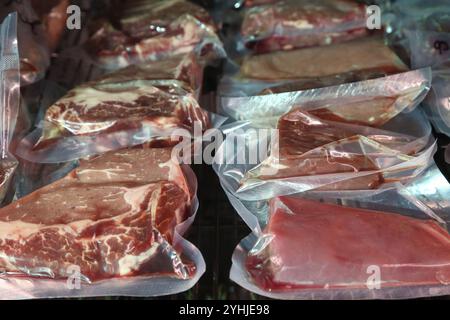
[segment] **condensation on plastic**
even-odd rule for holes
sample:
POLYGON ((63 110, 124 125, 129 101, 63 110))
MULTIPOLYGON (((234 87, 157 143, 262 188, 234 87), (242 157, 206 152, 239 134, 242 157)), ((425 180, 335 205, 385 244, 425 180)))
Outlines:
POLYGON ((369 102, 375 98, 386 97, 394 98, 395 102, 392 108, 399 111, 415 108, 424 98, 431 86, 431 71, 429 67, 417 70, 401 73, 380 78, 321 88, 264 95, 260 95, 229 97, 220 97, 219 107, 222 112, 237 120, 248 120, 265 118, 270 117, 277 117, 287 112, 292 108, 296 106, 300 106, 306 110, 313 110, 319 105, 324 102, 332 103, 336 98, 338 103, 344 96, 348 101, 363 102, 361 103, 369 102))
POLYGON ((312 46, 324 45, 353 39, 367 34, 366 23, 366 6, 352 1, 342 0, 335 1, 329 0, 312 1, 308 0, 286 0, 252 7, 245 11, 241 29, 241 33, 247 46, 253 49, 258 53, 312 46))
POLYGON ((0 109, 0 132, 1 130, 0 145, 1 158, 0 167, 0 202, 2 202, 7 192, 18 163, 16 159, 10 152, 10 146, 14 133, 20 105, 20 85, 19 62, 19 57, 17 35, 17 13, 10 13, 3 21, 0 28, 0 109))
POLYGON ((29 0, 21 1, 10 1, 6 4, 0 5, 0 18, 3 19, 8 13, 16 11, 18 16, 17 25, 17 35, 20 57, 20 66, 21 86, 33 83, 43 78, 47 69, 50 64, 50 53, 47 45, 47 41, 44 30, 38 17, 34 11, 29 0))
MULTIPOLYGON (((190 212, 186 219, 175 226, 171 245, 172 249, 166 248, 168 254, 172 260, 173 268, 179 268, 180 262, 171 254, 175 252, 183 254, 183 258, 196 268, 192 274, 186 278, 176 276, 162 274, 135 275, 131 276, 102 279, 90 282, 80 274, 80 286, 76 288, 74 279, 68 278, 53 279, 47 276, 21 275, 0 272, 0 299, 24 299, 70 297, 115 296, 137 296, 148 297, 175 294, 188 290, 196 284, 205 271, 206 266, 201 253, 195 246, 183 237, 193 222, 199 205, 197 194, 197 180, 190 166, 182 165, 181 169, 185 178, 190 194, 190 212)), ((45 171, 45 177, 35 177, 35 179, 47 178, 47 183, 51 183, 64 177, 77 167, 77 163, 68 163, 56 169, 51 164, 49 170, 45 171)))
POLYGON ((121 24, 124 30, 115 29, 110 22, 105 22, 89 39, 79 50, 69 50, 61 54, 71 56, 83 54, 90 58, 93 62, 102 68, 110 70, 115 70, 133 64, 149 61, 155 61, 175 55, 194 52, 204 64, 226 56, 223 46, 216 32, 216 28, 208 14, 203 8, 183 0, 169 0, 171 1, 159 2, 145 1, 140 5, 144 8, 137 7, 125 8, 126 17, 121 17, 121 24))
MULTIPOLYGON (((264 230, 270 218, 269 205, 268 201, 243 201, 226 192, 234 208, 249 226, 253 232, 241 241, 235 250, 232 260, 233 262, 230 274, 231 279, 248 290, 261 295, 277 299, 394 299, 446 295, 450 293, 450 286, 445 281, 445 274, 441 274, 442 284, 430 285, 401 285, 397 287, 387 287, 382 284, 380 289, 372 290, 365 287, 366 283, 362 284, 363 288, 345 288, 345 284, 340 288, 309 288, 305 286, 298 288, 271 289, 256 285, 264 283, 266 274, 263 269, 258 269, 259 275, 253 275, 262 278, 254 279, 247 270, 247 258, 260 252, 271 243, 276 235, 272 234, 267 234, 264 230)), ((309 192, 300 196, 312 200, 343 206, 400 214, 407 217, 420 219, 433 220, 442 227, 444 231, 450 221, 450 204, 447 200, 450 191, 448 183, 435 165, 428 169, 411 184, 406 186, 396 183, 379 190, 338 191, 328 192, 309 192)), ((277 252, 272 252, 268 258, 277 262, 277 252)), ((302 280, 307 281, 308 273, 304 270, 302 280)), ((274 269, 273 273, 283 271, 282 264, 279 269, 274 269)), ((292 282, 299 280, 291 278, 292 282)), ((342 224, 339 228, 346 228, 342 224)), ((380 241, 379 237, 373 241, 380 241)), ((320 246, 315 248, 320 251, 320 246)), ((413 250, 419 250, 415 246, 413 250)), ((297 266, 301 269, 302 265, 297 266)))

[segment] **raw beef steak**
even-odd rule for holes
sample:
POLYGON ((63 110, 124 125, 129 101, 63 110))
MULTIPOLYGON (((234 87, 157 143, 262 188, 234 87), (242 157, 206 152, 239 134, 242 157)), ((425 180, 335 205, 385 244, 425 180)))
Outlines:
POLYGON ((179 253, 172 246, 174 227, 188 217, 191 200, 190 192, 184 175, 177 163, 171 160, 171 149, 157 149, 137 148, 106 153, 91 159, 81 161, 79 166, 63 178, 32 193, 5 207, 0 210, 0 269, 7 274, 64 278, 68 276, 69 267, 77 266, 86 281, 94 281, 106 278, 145 274, 168 275, 187 279, 194 271, 194 266, 184 262, 179 253))
POLYGON ((382 288, 399 286, 450 285, 450 237, 448 232, 431 219, 423 220, 392 213, 372 211, 327 204, 292 197, 281 197, 270 200, 270 219, 265 231, 261 244, 256 244, 254 250, 250 251, 247 262, 247 269, 256 284, 266 290, 274 291, 296 289, 365 288, 370 275, 369 268, 374 266, 380 269, 379 283, 382 288), (262 242, 268 245, 261 248, 262 242))
POLYGON ((247 42, 247 46, 259 53, 305 47, 324 45, 350 40, 367 35, 366 22, 366 11, 365 6, 354 1, 344 0, 283 0, 275 3, 261 6, 252 7, 245 12, 241 30, 242 35, 247 42))
POLYGON ((310 78, 319 78, 346 73, 360 71, 373 72, 391 74, 409 70, 392 50, 384 44, 382 40, 377 37, 370 37, 328 46, 308 48, 304 49, 250 56, 245 58, 241 67, 241 75, 244 77, 263 80, 290 80, 310 78))

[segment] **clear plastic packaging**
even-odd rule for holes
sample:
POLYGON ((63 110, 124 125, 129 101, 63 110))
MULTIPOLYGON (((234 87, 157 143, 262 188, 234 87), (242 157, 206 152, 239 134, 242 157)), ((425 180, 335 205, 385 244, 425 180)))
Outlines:
POLYGON ((242 108, 242 116, 248 117, 246 121, 239 121, 224 127, 226 138, 217 153, 214 167, 226 189, 241 199, 248 200, 268 199, 280 195, 293 194, 310 190, 343 190, 376 189, 395 181, 408 181, 424 171, 432 161, 435 148, 431 134, 431 128, 420 109, 414 109, 427 93, 430 83, 430 69, 424 69, 374 80, 315 90, 302 96, 303 92, 234 99, 234 106, 242 108))
POLYGON ((390 48, 386 46, 381 38, 377 37, 368 37, 329 46, 308 48, 283 52, 278 52, 260 55, 253 55, 245 57, 240 68, 240 75, 245 78, 270 81, 289 80, 303 78, 311 78, 322 77, 355 71, 370 70, 381 70, 391 74, 408 70, 404 64, 390 48), (350 54, 352 59, 347 59, 350 54))
POLYGON ((32 7, 30 0, 24 0, 22 1, 9 1, 1 5, 0 10, 0 19, 4 19, 9 13, 16 11, 18 15, 17 24, 17 36, 20 55, 20 66, 21 86, 36 82, 44 77, 46 71, 50 64, 50 54, 44 30, 38 17, 32 7))
POLYGON ((131 66, 103 76, 95 80, 77 86, 61 98, 55 101, 47 108, 43 105, 43 117, 37 128, 23 139, 16 153, 28 161, 49 163, 64 162, 107 151, 149 142, 164 146, 174 145, 179 140, 172 140, 171 136, 178 129, 182 129, 192 134, 200 134, 211 126, 219 126, 224 119, 210 115, 200 107, 197 101, 202 77, 202 68, 196 63, 193 55, 173 56, 171 59, 131 66))
POLYGON ((397 113, 405 109, 414 109, 424 98, 431 87, 431 70, 427 68, 411 71, 374 79, 328 87, 263 95, 237 96, 220 96, 219 106, 222 112, 237 120, 252 120, 279 116, 286 113, 296 106, 301 106, 305 110, 318 109, 317 104, 327 103, 329 105, 336 101, 339 106, 349 101, 362 102, 360 107, 355 106, 356 110, 366 110, 361 108, 368 102, 386 99, 386 109, 397 113))
POLYGON ((81 160, 76 167, 66 166, 53 173, 55 181, 21 198, 0 210, 0 289, 0 298, 9 299, 121 295, 154 296, 172 294, 187 290, 195 284, 206 269, 200 251, 182 237, 194 219, 198 204, 196 196, 196 178, 189 167, 179 165, 172 156, 172 149, 139 147, 105 153, 99 156, 81 160))
POLYGON ((216 28, 207 11, 199 6, 184 0, 156 1, 149 0, 140 2, 132 1, 123 2, 122 7, 116 8, 117 12, 121 12, 119 20, 120 29, 116 29, 111 22, 104 22, 87 42, 84 47, 93 59, 105 69, 117 69, 133 64, 152 60, 156 60, 173 55, 193 52, 207 60, 212 57, 221 57, 225 54, 220 41, 216 33, 216 28))
POLYGON ((264 204, 243 203, 229 194, 232 203, 244 219, 252 224, 253 233, 241 241, 233 255, 233 263, 230 275, 231 279, 251 292, 277 299, 395 299, 447 295, 450 291, 450 258, 449 254, 450 236, 445 225, 450 221, 437 215, 419 200, 411 196, 407 190, 396 187, 377 191, 364 191, 332 194, 314 193, 288 197, 277 197, 264 204))
POLYGON ((411 57, 411 63, 413 67, 423 67, 428 66, 432 67, 433 78, 431 91, 424 102, 424 107, 429 119, 433 124, 436 130, 447 135, 450 135, 450 69, 450 33, 436 32, 421 30, 409 30, 407 34, 410 47, 411 57))
POLYGON ((10 151, 10 146, 15 131, 16 123, 20 106, 20 88, 19 57, 17 38, 17 13, 10 13, 3 21, 0 27, 0 59, 1 63, 0 70, 0 91, 1 99, 0 112, 0 133, 1 131, 0 144, 1 159, 0 164, 0 203, 2 202, 10 186, 16 168, 18 163, 15 157, 10 151))
POLYGON ((251 56, 246 56, 240 66, 230 61, 226 66, 226 74, 222 79, 219 86, 219 94, 226 97, 249 96, 317 88, 370 79, 398 73, 408 71, 407 67, 393 51, 385 45, 382 39, 377 37, 371 37, 340 44, 296 50, 251 56), (350 54, 353 60, 347 59, 350 54))
POLYGON ((345 41, 367 35, 366 22, 366 10, 365 5, 350 0, 322 0, 318 1, 304 0, 285 0, 251 7, 245 11, 241 29, 241 33, 246 44, 250 48, 259 53, 281 50, 289 50, 295 48, 325 45, 345 41))

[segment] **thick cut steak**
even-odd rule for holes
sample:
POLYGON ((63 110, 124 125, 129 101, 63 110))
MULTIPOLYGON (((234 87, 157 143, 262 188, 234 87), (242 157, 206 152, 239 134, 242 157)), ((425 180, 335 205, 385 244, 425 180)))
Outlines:
POLYGON ((202 55, 208 54, 212 43, 221 43, 216 34, 216 28, 206 11, 199 6, 183 0, 170 0, 168 1, 145 1, 136 6, 132 3, 123 2, 124 8, 120 8, 122 14, 116 26, 109 23, 103 24, 93 35, 87 43, 87 48, 101 64, 110 69, 115 69, 137 63, 152 60, 158 60, 163 57, 196 51, 202 55))
POLYGON ((63 278, 67 276, 71 266, 79 267, 81 273, 86 281, 94 281, 106 278, 145 274, 166 275, 187 278, 194 272, 193 266, 183 261, 179 253, 171 246, 175 226, 185 220, 189 214, 191 196, 184 174, 176 162, 171 160, 171 149, 140 149, 136 148, 107 153, 89 160, 82 160, 79 166, 63 178, 28 195, 0 210, 0 269, 7 274, 32 275, 56 278, 63 278))
MULTIPOLYGON (((47 146, 60 138, 86 135, 95 136, 120 132, 126 136, 138 133, 148 133, 149 138, 168 137, 174 129, 186 129, 191 132, 196 122, 205 131, 209 125, 208 114, 201 109, 195 97, 195 93, 185 87, 182 82, 171 80, 142 80, 115 82, 125 76, 119 72, 118 80, 115 74, 111 74, 108 80, 104 78, 100 80, 78 86, 70 91, 63 97, 47 109, 44 119, 44 126, 42 136, 33 148, 37 150, 47 146)), ((124 147, 128 146, 126 141, 124 147)))
POLYGON ((254 49, 259 53, 281 50, 289 50, 295 48, 324 45, 350 40, 367 35, 365 6, 354 1, 344 0, 284 0, 271 4, 253 7, 246 10, 241 28, 241 32, 249 47, 254 49))
POLYGON ((319 78, 346 73, 360 71, 383 73, 391 74, 409 70, 398 57, 398 56, 377 37, 370 37, 327 46, 308 48, 297 50, 279 52, 246 57, 243 62, 241 68, 241 75, 244 77, 265 80, 289 80, 311 78, 319 78))
MULTIPOLYGON (((418 138, 411 136, 383 130, 377 128, 397 115, 399 111, 394 108, 395 98, 385 97, 371 100, 345 103, 341 105, 332 104, 308 111, 296 107, 279 119, 277 127, 278 133, 277 149, 271 151, 271 155, 260 164, 247 172, 241 184, 242 188, 256 180, 268 180, 319 175, 351 173, 357 174, 365 171, 388 171, 389 167, 412 159, 409 155, 414 155, 420 150, 419 145, 412 143, 418 138)), ((325 185, 322 189, 373 189, 390 180, 380 172, 375 172, 361 177, 352 177, 348 176, 342 181, 325 185)), ((409 179, 410 175, 405 173, 413 168, 409 168, 401 175, 401 169, 395 173, 400 179, 409 179)))
POLYGON ((266 244, 270 236, 270 242, 261 250, 261 246, 255 245, 255 250, 250 251, 247 262, 247 268, 255 283, 266 290, 357 288, 365 288, 370 275, 369 267, 377 267, 380 271, 379 283, 382 288, 399 286, 450 285, 450 235, 432 219, 422 220, 392 213, 365 210, 326 204, 297 198, 280 197, 270 200, 270 220, 264 232, 266 244))

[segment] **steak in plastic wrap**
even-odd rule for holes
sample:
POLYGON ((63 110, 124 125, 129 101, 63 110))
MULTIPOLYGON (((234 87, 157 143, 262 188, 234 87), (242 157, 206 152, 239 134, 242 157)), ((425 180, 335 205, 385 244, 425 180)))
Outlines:
MULTIPOLYGON (((81 85, 71 90, 63 97, 47 109, 44 118, 44 125, 42 135, 38 142, 34 145, 33 149, 37 150, 47 146, 56 140, 63 137, 90 136, 100 136, 115 133, 131 136, 137 132, 147 135, 149 140, 159 137, 168 137, 174 129, 181 128, 192 131, 196 122, 205 130, 209 127, 209 121, 207 113, 200 108, 196 99, 196 93, 182 81, 174 80, 144 80, 152 77, 151 68, 131 66, 129 70, 125 70, 114 73, 95 81, 81 85), (139 80, 123 81, 134 78, 139 80), (138 79, 141 75, 143 80, 138 79)), ((129 139, 123 136, 125 148, 129 139)))
POLYGON ((447 231, 432 219, 419 219, 398 214, 346 207, 321 203, 314 201, 290 197, 278 197, 270 201, 270 218, 260 242, 250 251, 247 261, 247 269, 253 280, 262 289, 272 291, 283 291, 307 289, 360 288, 366 289, 373 267, 379 268, 381 277, 370 284, 378 284, 381 288, 435 285, 450 285, 450 237, 447 231))
POLYGON ((179 253, 172 246, 174 228, 189 216, 191 193, 181 167, 171 159, 171 149, 161 149, 136 148, 112 152, 87 160, 81 160, 79 166, 63 178, 28 195, 0 210, 0 269, 8 275, 41 276, 59 279, 67 277, 71 266, 79 267, 84 280, 90 282, 106 278, 137 275, 167 275, 185 279, 191 276, 195 266, 184 261, 179 253))
POLYGON ((178 0, 161 1, 148 0, 122 3, 124 7, 120 9, 121 15, 117 24, 105 23, 96 31, 87 43, 87 49, 101 65, 108 69, 117 69, 132 64, 152 60, 156 60, 168 56, 196 51, 201 56, 207 56, 220 42, 216 34, 216 28, 206 10, 188 1, 178 0))
POLYGON ((377 37, 370 37, 328 46, 308 48, 304 49, 249 56, 244 59, 241 68, 241 75, 246 78, 250 78, 262 80, 286 80, 319 78, 359 71, 373 72, 391 74, 407 71, 407 67, 393 51, 383 43, 381 39, 377 37))
POLYGON ((306 47, 325 45, 350 40, 367 35, 366 22, 366 6, 350 0, 284 0, 270 4, 252 7, 246 10, 241 29, 241 33, 247 46, 260 53, 306 47))
MULTIPOLYGON (((408 161, 426 146, 416 142, 417 137, 387 131, 378 128, 402 112, 402 108, 396 108, 396 97, 380 97, 362 101, 352 101, 345 103, 325 105, 319 108, 306 111, 299 107, 294 108, 279 119, 277 127, 278 135, 277 152, 272 151, 271 155, 258 165, 247 172, 241 182, 241 189, 258 180, 269 180, 319 175, 352 173, 359 174, 365 171, 375 171, 374 173, 362 175, 325 185, 318 189, 342 189, 347 190, 364 189, 373 189, 390 180, 384 170, 388 171, 388 167, 408 161)), ((408 168, 403 176, 399 170, 399 179, 407 179, 411 177, 406 173, 413 168, 408 168)))

